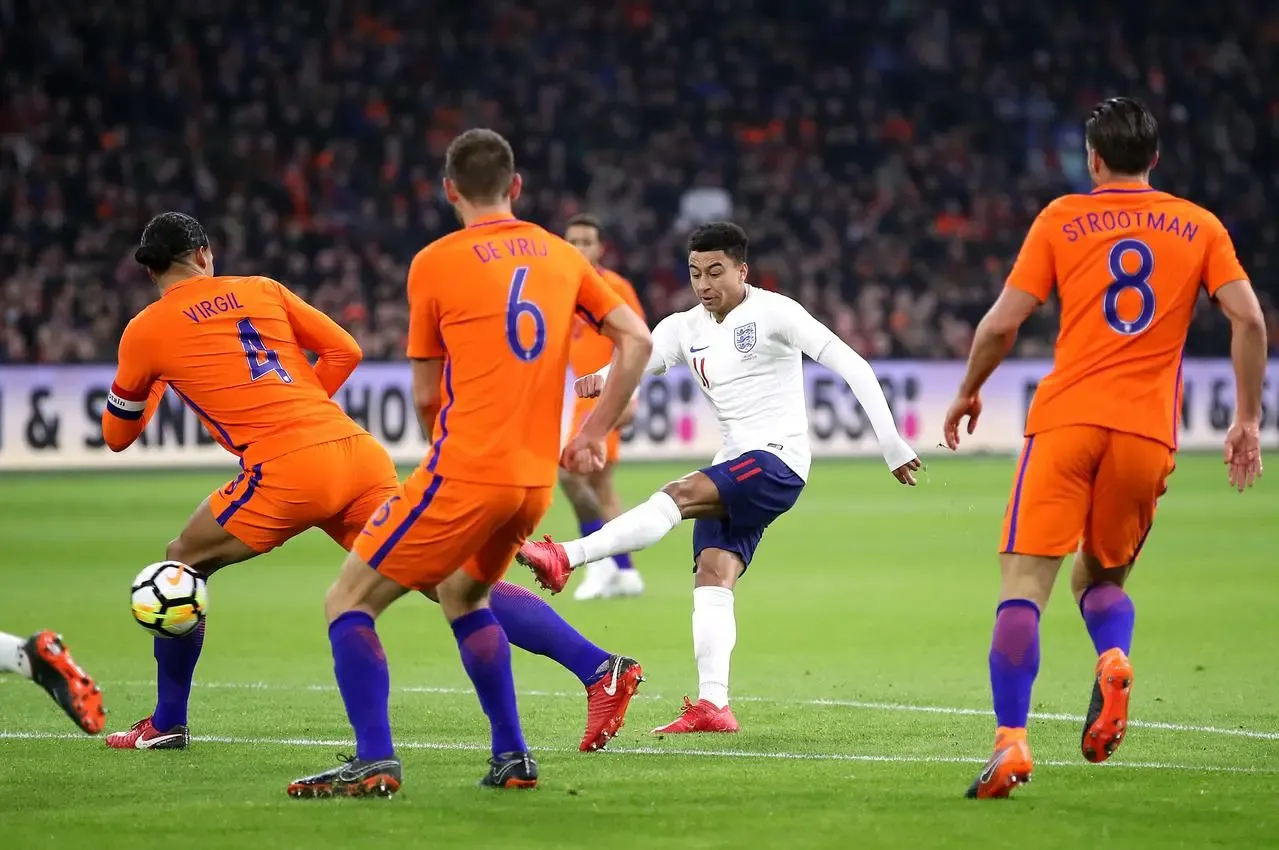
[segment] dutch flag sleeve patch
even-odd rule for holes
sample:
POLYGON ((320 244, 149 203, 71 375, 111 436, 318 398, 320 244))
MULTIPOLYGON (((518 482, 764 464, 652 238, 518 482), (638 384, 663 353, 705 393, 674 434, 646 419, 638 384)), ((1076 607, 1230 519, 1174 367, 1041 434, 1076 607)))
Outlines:
POLYGON ((106 410, 118 418, 128 420, 139 420, 142 416, 146 405, 147 393, 139 393, 126 390, 117 384, 113 383, 107 397, 106 404, 106 410))

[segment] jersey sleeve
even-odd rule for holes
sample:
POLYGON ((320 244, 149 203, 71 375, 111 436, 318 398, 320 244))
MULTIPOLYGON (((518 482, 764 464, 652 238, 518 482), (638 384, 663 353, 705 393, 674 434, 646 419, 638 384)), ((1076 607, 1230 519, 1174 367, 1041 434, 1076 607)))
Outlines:
POLYGON ((683 350, 680 339, 679 326, 680 314, 674 314, 663 319, 651 333, 653 346, 646 372, 653 374, 662 374, 679 363, 684 362, 683 350))
POLYGON ((447 355, 440 329, 440 314, 436 294, 440 285, 440 265, 434 254, 424 249, 413 259, 408 275, 409 324, 406 355, 411 359, 442 359, 447 355))
POLYGON ((105 404, 102 416, 103 439, 113 451, 123 451, 140 435, 164 394, 165 384, 159 381, 151 356, 156 345, 140 315, 126 326, 119 345, 117 370, 105 404))
POLYGON ((836 337, 832 331, 816 319, 799 303, 785 296, 778 296, 777 305, 769 308, 779 323, 780 335, 784 341, 815 360, 819 358, 824 350, 836 337))
POLYGON ((614 309, 625 304, 624 300, 604 279, 592 266, 583 259, 579 262, 582 271, 575 308, 577 314, 597 331, 601 328, 605 316, 614 309))
POLYGON ((1042 303, 1048 300, 1056 281, 1055 265, 1050 235, 1050 208, 1041 211, 1030 227, 1007 280, 1007 285, 1030 294, 1042 303))
POLYGON ((1212 239, 1205 258, 1203 276, 1203 283, 1209 295, 1214 296, 1219 289, 1227 283, 1249 279, 1237 257, 1235 246, 1225 226, 1219 220, 1214 220, 1212 239))
POLYGON ((338 391, 362 359, 362 352, 356 340, 334 320, 292 292, 282 284, 275 282, 276 287, 284 305, 289 322, 301 347, 320 355, 315 367, 316 377, 330 398, 338 391))

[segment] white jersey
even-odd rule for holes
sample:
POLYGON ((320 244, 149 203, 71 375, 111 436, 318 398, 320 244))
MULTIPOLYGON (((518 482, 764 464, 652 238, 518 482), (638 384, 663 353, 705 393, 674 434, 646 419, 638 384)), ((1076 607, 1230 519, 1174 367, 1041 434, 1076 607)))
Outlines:
POLYGON ((804 481, 810 472, 811 460, 802 355, 817 359, 836 336, 790 297, 748 286, 745 299, 719 323, 702 305, 663 319, 652 333, 653 349, 647 370, 658 375, 680 363, 687 364, 715 412, 721 431, 722 446, 713 463, 729 460, 751 450, 764 450, 777 456, 804 481))

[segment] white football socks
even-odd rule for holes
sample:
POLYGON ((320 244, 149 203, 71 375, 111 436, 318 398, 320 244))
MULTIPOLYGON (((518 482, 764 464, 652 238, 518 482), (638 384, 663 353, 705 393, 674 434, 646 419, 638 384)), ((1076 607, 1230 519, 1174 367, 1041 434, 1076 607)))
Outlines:
POLYGON ((31 670, 25 647, 26 640, 7 633, 0 632, 0 673, 17 673, 28 678, 31 678, 31 670))
POLYGON ((601 529, 583 538, 563 543, 571 567, 638 550, 654 544, 677 526, 682 519, 680 510, 672 498, 660 490, 648 500, 605 524, 601 529))
POLYGON ((699 676, 699 699, 706 700, 721 708, 728 705, 728 687, 731 655, 736 641, 736 628, 734 610, 734 595, 731 589, 720 587, 695 587, 693 594, 693 607, 692 624, 694 652, 699 676))

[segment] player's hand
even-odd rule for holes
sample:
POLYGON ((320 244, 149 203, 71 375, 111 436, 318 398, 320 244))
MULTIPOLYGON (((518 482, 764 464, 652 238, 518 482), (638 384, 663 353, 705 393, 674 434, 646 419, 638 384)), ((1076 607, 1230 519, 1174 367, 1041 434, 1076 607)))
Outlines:
POLYGON ((601 394, 604 383, 604 378, 595 374, 591 374, 576 380, 574 386, 576 395, 581 398, 596 398, 601 394))
POLYGON ((975 393, 970 396, 958 395, 948 410, 944 422, 944 437, 946 447, 952 450, 956 450, 960 443, 960 424, 964 417, 968 418, 966 431, 970 436, 974 433, 983 408, 980 393, 975 393))
POLYGON ((1259 424, 1255 422, 1244 423, 1236 420, 1231 426, 1227 434, 1224 445, 1224 461, 1228 468, 1230 484, 1240 492, 1253 485, 1256 480, 1261 477, 1263 471, 1261 454, 1259 424))
POLYGON ((561 453, 560 466, 572 473, 579 475, 585 475, 600 471, 604 468, 606 461, 605 440, 594 440, 580 433, 570 440, 561 453))
POLYGON ((894 477, 901 483, 910 486, 916 486, 917 481, 913 473, 921 468, 921 461, 916 457, 899 467, 893 470, 894 477))

